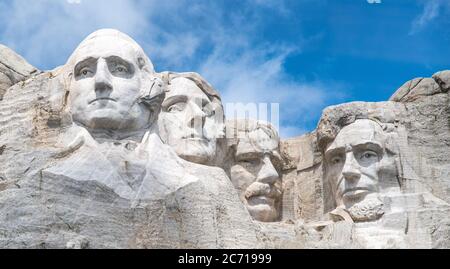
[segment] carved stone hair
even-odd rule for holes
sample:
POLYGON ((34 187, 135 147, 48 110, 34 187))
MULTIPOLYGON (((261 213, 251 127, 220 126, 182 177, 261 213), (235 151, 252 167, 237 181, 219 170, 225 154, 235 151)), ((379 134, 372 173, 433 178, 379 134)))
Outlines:
POLYGON ((172 80, 176 79, 177 78, 184 78, 188 79, 192 81, 206 94, 210 101, 219 104, 223 107, 221 100, 220 93, 200 75, 198 73, 192 72, 177 73, 175 72, 165 71, 167 72, 161 72, 160 74, 164 82, 168 85, 170 85, 172 80))
MULTIPOLYGON (((381 107, 375 103, 361 102, 354 102, 335 106, 331 106, 324 110, 318 125, 316 133, 318 150, 323 153, 329 144, 334 140, 341 129, 359 119, 368 119, 373 121, 380 125, 381 128, 388 134, 393 132, 398 121, 397 119, 402 116, 396 114, 398 104, 391 102, 385 102, 385 106, 381 107)), ((388 150, 395 152, 398 151, 393 146, 388 140, 388 150)))
POLYGON ((143 71, 151 74, 155 73, 153 64, 140 45, 135 42, 131 37, 117 30, 113 29, 101 29, 92 33, 83 40, 74 51, 67 61, 66 65, 73 66, 75 60, 76 52, 88 44, 92 42, 96 39, 106 37, 112 37, 124 40, 124 41, 128 42, 135 52, 137 65, 143 71))

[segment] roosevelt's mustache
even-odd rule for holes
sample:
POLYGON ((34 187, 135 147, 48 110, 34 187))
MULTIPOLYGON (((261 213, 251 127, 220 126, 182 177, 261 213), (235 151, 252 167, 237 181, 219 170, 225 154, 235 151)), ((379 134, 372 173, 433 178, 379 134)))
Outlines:
POLYGON ((248 187, 247 188, 245 192, 245 198, 248 199, 252 197, 261 196, 265 196, 271 198, 276 198, 280 196, 282 194, 280 189, 275 186, 276 185, 271 185, 259 182, 254 182, 248 187))

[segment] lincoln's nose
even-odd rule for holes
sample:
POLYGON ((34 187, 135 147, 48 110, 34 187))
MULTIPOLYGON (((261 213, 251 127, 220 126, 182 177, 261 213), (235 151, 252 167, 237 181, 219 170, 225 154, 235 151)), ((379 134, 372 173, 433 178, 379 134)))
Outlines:
POLYGON ((354 157, 352 152, 347 154, 344 166, 342 172, 342 174, 344 178, 347 182, 352 183, 360 179, 361 175, 357 162, 354 157))

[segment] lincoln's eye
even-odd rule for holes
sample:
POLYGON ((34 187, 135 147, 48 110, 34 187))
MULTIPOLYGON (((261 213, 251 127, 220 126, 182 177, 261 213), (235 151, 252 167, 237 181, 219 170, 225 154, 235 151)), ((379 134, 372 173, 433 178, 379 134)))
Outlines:
POLYGON ((360 155, 360 160, 364 162, 369 162, 371 163, 378 160, 378 154, 376 152, 369 150, 365 151, 360 155))

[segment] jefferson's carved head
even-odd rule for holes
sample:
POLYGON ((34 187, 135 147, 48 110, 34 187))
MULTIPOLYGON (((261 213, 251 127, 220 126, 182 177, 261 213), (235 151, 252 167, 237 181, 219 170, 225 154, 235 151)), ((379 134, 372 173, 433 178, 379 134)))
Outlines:
POLYGON ((279 154, 279 138, 275 129, 269 124, 265 122, 250 120, 227 121, 227 135, 233 136, 230 140, 230 145, 233 149, 234 153, 234 162, 230 170, 230 176, 234 185, 239 191, 241 200, 246 206, 252 217, 257 220, 267 222, 277 221, 280 216, 281 198, 282 192, 280 175, 277 168, 281 162, 281 158, 279 154))
POLYGON ((139 130, 149 126, 154 116, 151 107, 151 95, 155 96, 160 95, 151 89, 163 84, 153 76, 154 72, 152 63, 138 44, 128 36, 116 30, 104 29, 95 32, 90 35, 78 46, 69 59, 66 66, 70 68, 69 97, 68 103, 73 120, 79 124, 92 129, 119 130, 139 130))
POLYGON ((378 198, 378 193, 380 190, 380 181, 383 177, 384 172, 388 172, 395 171, 395 164, 387 153, 387 136, 379 123, 375 121, 367 119, 359 119, 341 129, 332 143, 327 146, 325 150, 326 180, 331 184, 332 190, 337 207, 343 207, 347 209, 352 217, 356 221, 365 221, 378 219, 383 214, 382 203, 378 198))
POLYGON ((224 120, 222 104, 218 93, 199 75, 195 73, 165 73, 163 76, 168 84, 166 95, 161 107, 161 112, 158 119, 159 131, 162 140, 173 148, 180 157, 189 161, 202 164, 210 164, 214 163, 218 149, 218 139, 224 136, 224 120))

